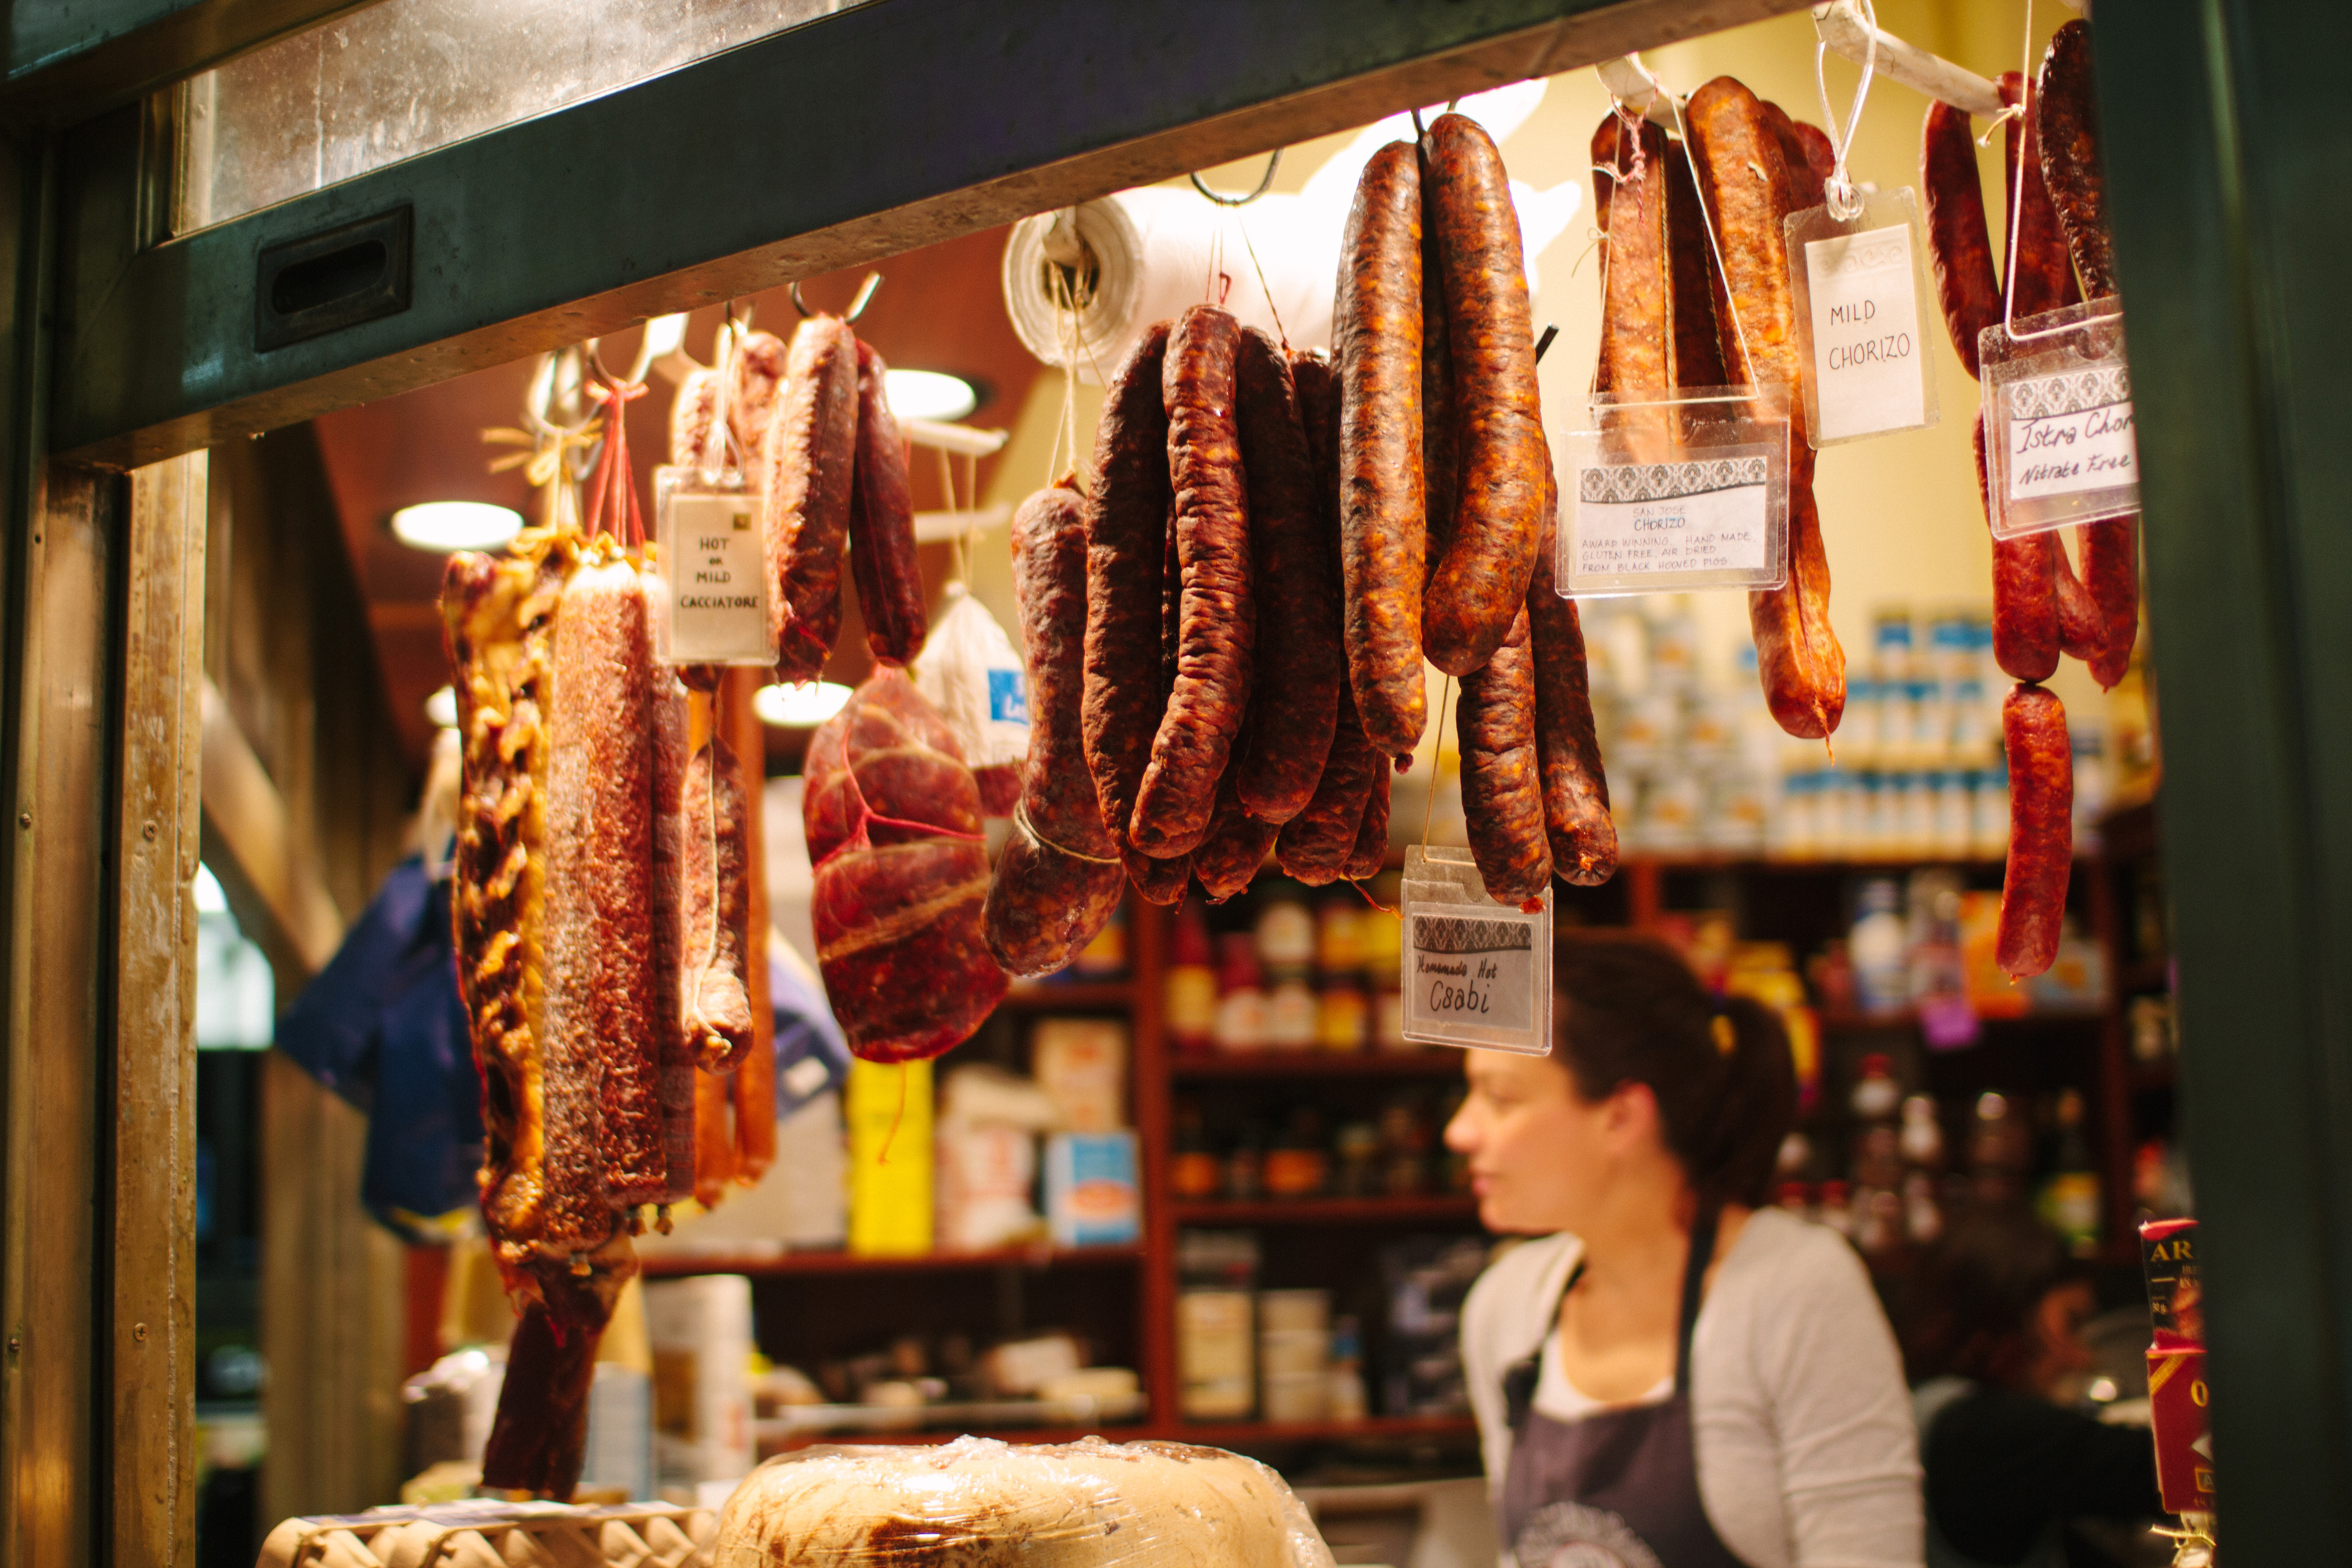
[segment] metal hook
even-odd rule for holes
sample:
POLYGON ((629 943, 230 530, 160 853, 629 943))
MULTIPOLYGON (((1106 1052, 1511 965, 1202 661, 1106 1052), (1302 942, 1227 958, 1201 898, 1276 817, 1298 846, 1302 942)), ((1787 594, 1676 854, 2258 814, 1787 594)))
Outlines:
MULTIPOLYGON (((883 279, 879 272, 868 272, 842 319, 853 323, 858 320, 883 279)), ((801 316, 805 319, 820 313, 807 305, 802 293, 800 282, 796 280, 788 286, 789 297, 801 316)))
POLYGON ((1247 205, 1265 195, 1271 187, 1283 155, 1283 149, 1277 148, 1270 155, 1265 173, 1255 189, 1246 195, 1236 196, 1222 195, 1211 189, 1197 173, 1189 175, 1193 186, 1202 196, 1220 206, 1237 207, 1247 205))

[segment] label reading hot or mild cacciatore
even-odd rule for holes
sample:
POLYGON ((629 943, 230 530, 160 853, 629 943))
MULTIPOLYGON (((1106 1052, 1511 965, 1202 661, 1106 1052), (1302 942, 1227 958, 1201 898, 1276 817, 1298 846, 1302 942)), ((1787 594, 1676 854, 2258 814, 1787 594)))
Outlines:
POLYGON ((672 511, 666 532, 674 553, 666 573, 671 601, 670 656, 679 663, 727 663, 773 656, 769 639, 764 534, 759 524, 758 498, 749 494, 679 495, 667 498, 672 511))

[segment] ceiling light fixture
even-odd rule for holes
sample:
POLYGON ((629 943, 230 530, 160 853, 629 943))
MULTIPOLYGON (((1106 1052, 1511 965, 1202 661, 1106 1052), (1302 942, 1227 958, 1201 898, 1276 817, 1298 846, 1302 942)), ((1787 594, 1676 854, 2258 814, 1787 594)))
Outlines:
POLYGON ((754 711, 763 723, 772 727, 796 729, 813 728, 831 718, 843 708, 852 694, 849 687, 832 682, 817 681, 788 685, 771 685, 759 689, 754 697, 754 711))
POLYGON ((894 416, 902 419, 915 418, 950 423, 971 414, 978 405, 977 390, 971 382, 958 376, 931 371, 890 369, 886 375, 886 395, 894 416))
POLYGON ((524 525, 522 516, 512 509, 486 502, 457 500, 423 503, 400 509, 392 515, 391 527, 395 536, 410 547, 446 553, 463 549, 488 550, 501 548, 515 537, 524 525))
POLYGON ((438 729, 454 729, 457 722, 457 703, 453 688, 446 684, 429 695, 423 705, 427 720, 438 729))

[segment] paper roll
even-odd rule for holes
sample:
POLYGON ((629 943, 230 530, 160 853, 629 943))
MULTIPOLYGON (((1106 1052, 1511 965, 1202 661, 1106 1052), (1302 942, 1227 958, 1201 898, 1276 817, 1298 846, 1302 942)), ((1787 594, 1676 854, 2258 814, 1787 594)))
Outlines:
MULTIPOLYGON (((1360 169, 1381 145, 1412 134, 1409 117, 1398 114, 1367 128, 1310 176, 1299 193, 1273 193, 1237 209, 1213 205, 1187 185, 1140 187, 1017 223, 1003 255, 1002 279, 1010 319, 1024 344, 1042 363, 1060 370, 1075 345, 1079 379, 1097 385, 1110 375, 1148 325, 1202 301, 1220 301, 1246 326, 1259 326, 1294 347, 1328 350, 1341 235, 1360 169), (1095 275, 1082 286, 1074 325, 1055 258, 1080 250, 1091 258, 1095 275)), ((1513 181, 1530 290, 1536 288, 1536 258, 1566 226, 1581 202, 1584 182, 1576 178, 1543 192, 1513 181)), ((1530 117, 1546 87, 1537 79, 1465 98, 1459 110, 1478 120, 1499 142, 1530 117)))

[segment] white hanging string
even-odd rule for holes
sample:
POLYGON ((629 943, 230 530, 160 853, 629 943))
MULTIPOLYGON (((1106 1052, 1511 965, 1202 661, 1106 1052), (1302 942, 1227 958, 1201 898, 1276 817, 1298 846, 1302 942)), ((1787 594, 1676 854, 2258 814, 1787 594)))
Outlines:
MULTIPOLYGON (((2011 342, 2024 342, 2080 331, 2089 323, 2082 321, 2021 333, 2014 325, 2014 297, 2023 195, 2031 172, 2026 163, 2028 134, 2021 134, 2019 157, 2010 197, 2008 262, 2003 279, 2003 334, 2011 342)), ((2038 100, 2038 82, 2034 64, 2033 0, 2024 0, 2021 72, 2023 96, 2016 110, 2021 118, 2032 110, 2038 100)), ((2033 137, 2035 153, 2038 159, 2038 137, 2033 137)))
POLYGON ((1863 215, 1864 202, 1848 174, 1848 158, 1876 65, 1878 36, 1872 0, 1855 0, 1868 36, 1860 78, 1845 123, 1842 130, 1827 89, 1825 72, 1826 41, 1817 42, 1815 68, 1817 87, 1833 152, 1833 168, 1824 185, 1825 203, 1830 216, 1841 223, 1853 222, 1863 215))

